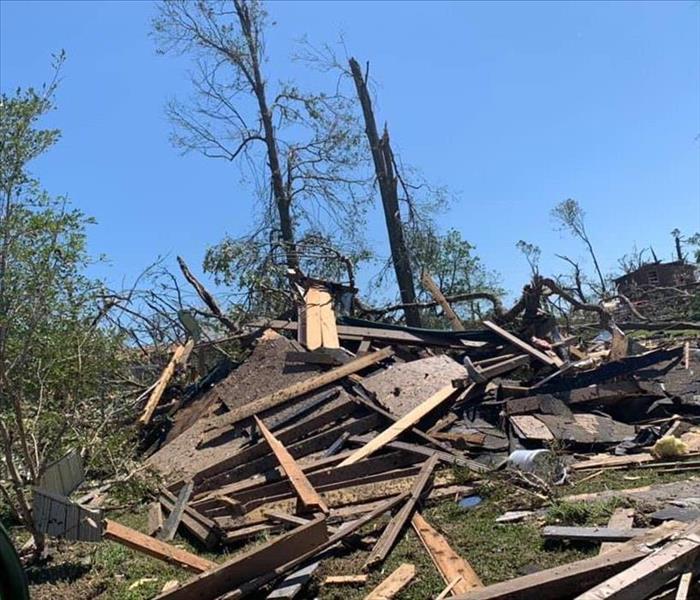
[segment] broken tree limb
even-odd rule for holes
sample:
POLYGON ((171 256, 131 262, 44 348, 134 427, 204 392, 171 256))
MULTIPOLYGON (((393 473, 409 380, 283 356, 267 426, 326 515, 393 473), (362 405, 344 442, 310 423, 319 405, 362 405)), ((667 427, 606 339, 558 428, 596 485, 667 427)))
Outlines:
POLYGON ((361 460, 395 439, 405 431, 415 425, 418 421, 455 394, 455 389, 451 384, 444 387, 432 396, 406 414, 342 462, 341 466, 352 464, 361 460))
POLYGON ((426 549, 446 584, 458 580, 452 589, 452 593, 465 593, 476 587, 482 587, 481 580, 468 562, 458 555, 449 545, 446 539, 430 525, 418 511, 412 517, 413 528, 426 549))
POLYGON ((104 537, 128 547, 163 561, 180 566, 188 570, 198 573, 206 572, 214 568, 218 564, 161 541, 155 539, 140 532, 110 520, 105 520, 104 537))
POLYGON ((437 454, 433 454, 423 465, 415 480, 410 496, 404 505, 385 528, 369 555, 364 564, 363 569, 369 569, 384 561, 394 545, 400 533, 409 520, 418 502, 426 487, 439 460, 437 454))
POLYGON ((315 490, 294 459, 281 442, 271 433, 260 419, 254 417, 257 426, 267 442, 276 457, 298 496, 299 504, 303 512, 312 512, 319 511, 328 515, 329 509, 319 494, 315 490))
POLYGON ((237 333, 239 329, 235 323, 223 313, 214 297, 199 281, 190 270, 182 257, 178 256, 177 259, 179 266, 185 278, 193 287, 199 296, 209 309, 216 319, 217 319, 228 329, 237 333))
POLYGON ((146 426, 150 421, 155 410, 163 394, 174 374, 176 369, 180 365, 185 364, 194 346, 194 339, 190 339, 183 345, 178 345, 174 351, 170 361, 163 371, 151 393, 140 418, 139 423, 146 426))
POLYGON ((463 324, 448 302, 440 289, 427 271, 423 271, 421 275, 421 280, 424 286, 436 301, 440 305, 449 321, 453 330, 456 331, 462 331, 466 329, 463 324))

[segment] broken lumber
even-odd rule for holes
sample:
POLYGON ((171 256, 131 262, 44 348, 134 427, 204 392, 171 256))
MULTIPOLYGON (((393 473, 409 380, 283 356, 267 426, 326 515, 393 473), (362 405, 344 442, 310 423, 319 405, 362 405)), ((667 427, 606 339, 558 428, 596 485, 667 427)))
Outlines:
POLYGON ((272 433, 267 428, 260 419, 254 417, 257 426, 273 452, 293 487, 298 497, 299 505, 303 512, 312 512, 319 511, 328 515, 329 509, 321 497, 313 487, 297 463, 282 443, 278 441, 272 433))
POLYGON ((201 600, 212 600, 251 580, 270 572, 289 561, 290 557, 301 556, 320 547, 328 540, 325 517, 320 517, 281 536, 233 558, 211 570, 185 582, 175 589, 157 596, 159 600, 190 600, 194 598, 201 600))
POLYGON ((562 565, 494 584, 459 595, 453 600, 561 600, 599 583, 619 572, 654 552, 652 546, 661 542, 683 529, 678 524, 666 523, 601 555, 562 565))
POLYGON ((559 368, 564 364, 561 359, 549 356, 502 328, 490 321, 484 320, 482 324, 495 333, 510 344, 518 348, 548 366, 559 368))
POLYGON ((420 512, 415 512, 412 518, 412 524, 414 529, 447 585, 460 578, 452 589, 453 593, 465 593, 473 588, 482 586, 481 580, 468 562, 458 555, 449 545, 446 539, 431 526, 423 517, 420 512))
POLYGON ((418 421, 454 395, 456 391, 451 384, 446 386, 395 422, 381 433, 340 463, 341 466, 352 464, 368 456, 396 438, 408 429, 413 427, 418 421))
POLYGON ((675 600, 688 600, 689 596, 691 582, 694 574, 690 571, 683 574, 680 579, 677 590, 676 591, 675 600))
POLYGON ((194 339, 190 338, 184 345, 178 345, 174 351, 170 361, 161 374, 154 387, 145 406, 139 421, 140 425, 147 425, 150 421, 157 406, 168 384, 173 376, 178 365, 183 364, 186 362, 194 346, 194 339))
POLYGON ((636 564, 617 574, 577 597, 577 600, 636 600, 640 598, 645 598, 660 588, 672 578, 687 571, 694 563, 700 554, 700 521, 695 521, 678 535, 678 539, 670 542, 652 554, 644 558, 636 564))
POLYGON ((214 568, 218 564, 161 541, 111 520, 107 519, 105 523, 104 537, 128 547, 168 563, 176 565, 197 573, 205 572, 214 568))
MULTIPOLYGON (((616 508, 608 521, 608 528, 628 529, 633 527, 634 519, 635 509, 631 508, 616 508)), ((602 554, 618 546, 618 544, 614 542, 603 542, 598 553, 602 554)))
POLYGON ((409 497, 405 504, 393 518, 384 530, 363 565, 363 569, 369 569, 384 561, 394 545, 398 536, 408 521, 430 479, 439 459, 437 454, 433 454, 423 465, 416 478, 409 497))
POLYGON ((364 600, 390 600, 396 596, 411 580, 415 575, 415 566, 409 563, 403 563, 366 596, 364 600))
POLYGON ((190 479, 179 491, 178 496, 168 517, 157 535, 158 539, 165 541, 171 541, 174 537, 178 528, 187 504, 193 489, 194 483, 190 479))
POLYGON ((365 574, 358 574, 356 575, 344 575, 328 576, 324 578, 323 585, 351 585, 364 584, 367 582, 368 576, 365 574))
POLYGON ((623 542, 648 532, 649 530, 645 528, 619 528, 601 527, 547 526, 542 529, 542 537, 549 540, 565 540, 599 542, 623 542))
MULTIPOLYGON (((347 376, 362 370, 390 357, 394 353, 390 346, 355 359, 331 370, 314 376, 283 389, 248 403, 237 409, 220 416, 217 420, 217 432, 224 437, 230 426, 242 420, 280 405, 302 395, 312 392, 347 376)), ((210 435, 207 443, 216 443, 217 435, 210 435)))
POLYGON ((163 528, 163 516, 161 503, 156 501, 149 504, 148 517, 148 535, 154 536, 163 528))

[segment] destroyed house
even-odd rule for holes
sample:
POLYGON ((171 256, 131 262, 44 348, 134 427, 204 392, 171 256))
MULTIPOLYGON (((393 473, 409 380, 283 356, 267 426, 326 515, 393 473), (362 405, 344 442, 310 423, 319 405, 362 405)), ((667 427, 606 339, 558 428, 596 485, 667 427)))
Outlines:
POLYGON ((618 292, 627 295, 633 294, 638 289, 647 289, 657 287, 681 287, 697 282, 696 266, 682 261, 676 261, 665 263, 657 262, 647 264, 614 280, 618 292))

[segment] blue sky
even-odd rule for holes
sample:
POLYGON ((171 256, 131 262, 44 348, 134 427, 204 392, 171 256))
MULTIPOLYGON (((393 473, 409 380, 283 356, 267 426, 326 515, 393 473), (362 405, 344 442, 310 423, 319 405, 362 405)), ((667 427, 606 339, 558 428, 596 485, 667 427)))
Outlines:
MULTIPOLYGON (((318 83, 321 76, 288 61, 303 34, 316 44, 333 43, 342 32, 349 53, 370 64, 376 85, 378 119, 389 122, 392 140, 403 161, 419 168, 430 183, 447 186, 456 198, 440 224, 458 228, 477 248, 486 265, 500 273, 506 289, 515 294, 528 278, 528 266, 514 246, 521 237, 542 247, 542 271, 549 274, 564 270, 555 253, 584 258, 582 245, 553 229, 548 210, 566 197, 577 198, 586 210, 588 228, 607 272, 615 269, 617 258, 632 248, 652 245, 659 257, 670 258, 673 246, 669 233, 675 226, 690 234, 700 228, 700 2, 663 2, 503 3, 431 2, 278 2, 267 5, 274 25, 267 34, 269 61, 266 67, 269 80, 296 78, 301 87, 318 83)), ((225 235, 245 233, 250 223, 249 195, 232 165, 191 154, 183 156, 169 144, 170 127, 163 110, 168 98, 189 94, 188 59, 157 55, 148 34, 154 7, 150 2, 0 2, 0 87, 7 93, 17 86, 38 85, 50 76, 50 54, 64 47, 68 57, 57 99, 59 108, 46 123, 63 129, 62 141, 33 167, 50 193, 65 194, 99 222, 90 232, 90 249, 107 255, 111 263, 96 270, 114 286, 130 281, 158 255, 183 254, 198 273, 205 248, 225 235)), ((382 218, 375 213, 367 232, 380 254, 387 255, 382 218)))

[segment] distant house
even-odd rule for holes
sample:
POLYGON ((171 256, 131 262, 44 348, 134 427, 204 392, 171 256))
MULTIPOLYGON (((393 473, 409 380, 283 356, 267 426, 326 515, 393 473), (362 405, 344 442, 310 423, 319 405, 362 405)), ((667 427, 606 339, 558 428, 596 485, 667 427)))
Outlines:
POLYGON ((634 295, 635 291, 642 289, 646 290, 657 287, 683 287, 698 282, 697 266, 683 261, 675 261, 666 263, 657 262, 647 264, 614 280, 619 293, 626 295, 634 295))

